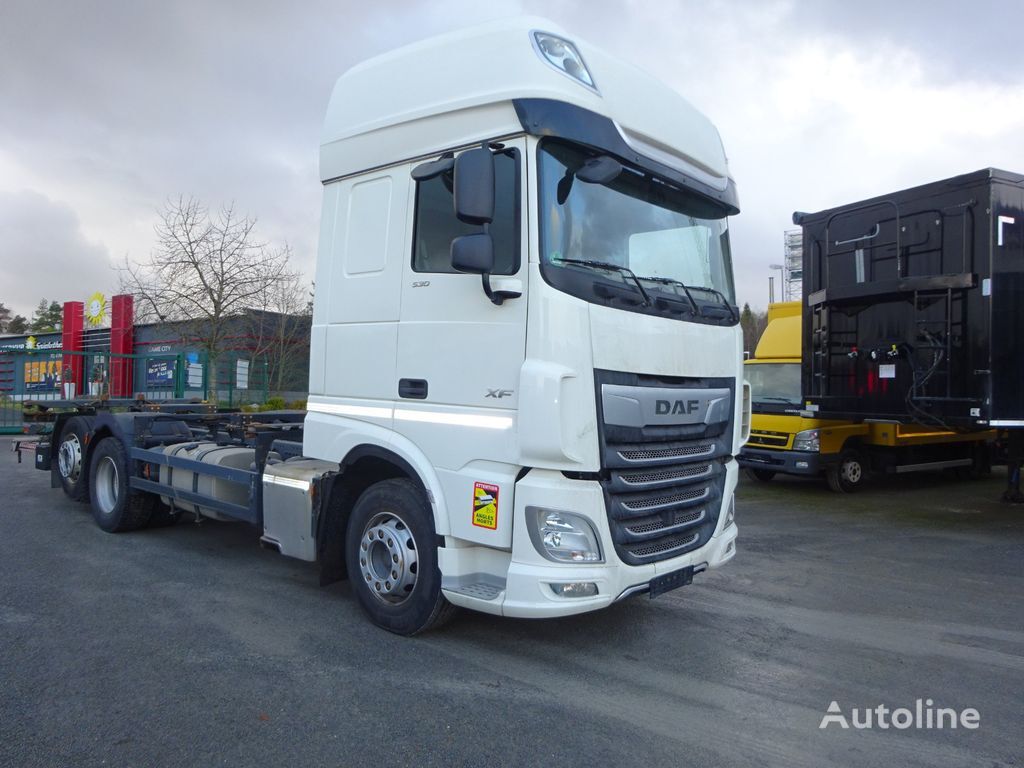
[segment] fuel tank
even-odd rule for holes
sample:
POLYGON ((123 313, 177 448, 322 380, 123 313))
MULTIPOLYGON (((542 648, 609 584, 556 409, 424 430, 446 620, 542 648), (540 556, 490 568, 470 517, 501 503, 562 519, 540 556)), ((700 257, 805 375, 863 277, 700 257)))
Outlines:
MULTIPOLYGON (((160 484, 182 490, 190 491, 219 500, 244 506, 249 504, 249 488, 242 484, 176 467, 161 467, 160 484)), ((171 445, 164 448, 165 454, 193 460, 217 466, 249 470, 255 459, 255 449, 235 446, 219 446, 214 443, 189 443, 171 445)), ((230 521, 234 519, 210 507, 181 500, 174 500, 176 508, 216 520, 230 521)), ((163 503, 170 505, 172 500, 166 496, 160 496, 163 503)))

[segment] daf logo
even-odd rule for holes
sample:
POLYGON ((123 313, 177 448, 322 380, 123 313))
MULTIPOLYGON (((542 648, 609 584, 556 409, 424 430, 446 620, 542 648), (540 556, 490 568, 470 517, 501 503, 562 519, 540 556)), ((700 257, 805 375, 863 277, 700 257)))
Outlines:
POLYGON ((656 401, 656 408, 655 410, 657 415, 665 415, 692 414, 698 410, 701 404, 700 400, 693 399, 687 400, 678 400, 672 401, 660 399, 656 401))
POLYGON ((490 398, 494 398, 499 399, 510 396, 513 394, 512 390, 504 389, 488 389, 485 397, 490 398))

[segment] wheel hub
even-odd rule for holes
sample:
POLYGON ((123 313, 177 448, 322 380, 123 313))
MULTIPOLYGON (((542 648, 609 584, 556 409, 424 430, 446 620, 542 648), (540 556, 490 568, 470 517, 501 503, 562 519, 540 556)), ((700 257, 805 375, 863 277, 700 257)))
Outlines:
POLYGON ((384 603, 395 604, 403 602, 412 594, 418 575, 418 554, 415 540, 407 525, 393 513, 381 513, 372 518, 364 529, 360 544, 360 571, 371 593, 384 603))
POLYGON ((110 514, 116 507, 119 494, 119 478, 117 465, 111 457, 105 456, 100 461, 97 466, 95 478, 95 498, 100 511, 104 514, 110 514))
POLYGON ((860 463, 855 461, 846 461, 843 466, 843 474, 848 481, 852 483, 856 483, 860 481, 862 474, 862 469, 860 463))
POLYGON ((77 435, 71 433, 62 441, 58 453, 58 468, 61 476, 73 482, 77 482, 81 472, 81 462, 82 456, 81 445, 77 435))

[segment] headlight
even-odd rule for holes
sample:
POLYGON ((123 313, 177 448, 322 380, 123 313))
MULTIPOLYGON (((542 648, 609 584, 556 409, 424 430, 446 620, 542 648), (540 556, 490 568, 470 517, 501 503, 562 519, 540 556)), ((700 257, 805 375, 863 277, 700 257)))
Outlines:
POLYGON ((798 432, 795 436, 793 446, 793 450, 799 451, 816 452, 820 452, 820 441, 819 430, 814 429, 798 432))
POLYGON ((588 520, 577 514, 534 507, 526 507, 529 534, 536 549, 541 555, 550 560, 563 563, 604 563, 597 535, 588 520))

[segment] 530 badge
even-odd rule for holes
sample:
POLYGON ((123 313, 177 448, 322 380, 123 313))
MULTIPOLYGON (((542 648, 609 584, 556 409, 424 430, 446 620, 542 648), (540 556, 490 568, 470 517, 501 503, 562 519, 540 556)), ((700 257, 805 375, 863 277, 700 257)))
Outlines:
POLYGON ((474 483, 472 525, 493 530, 497 529, 497 519, 500 488, 496 485, 478 481, 474 483))

